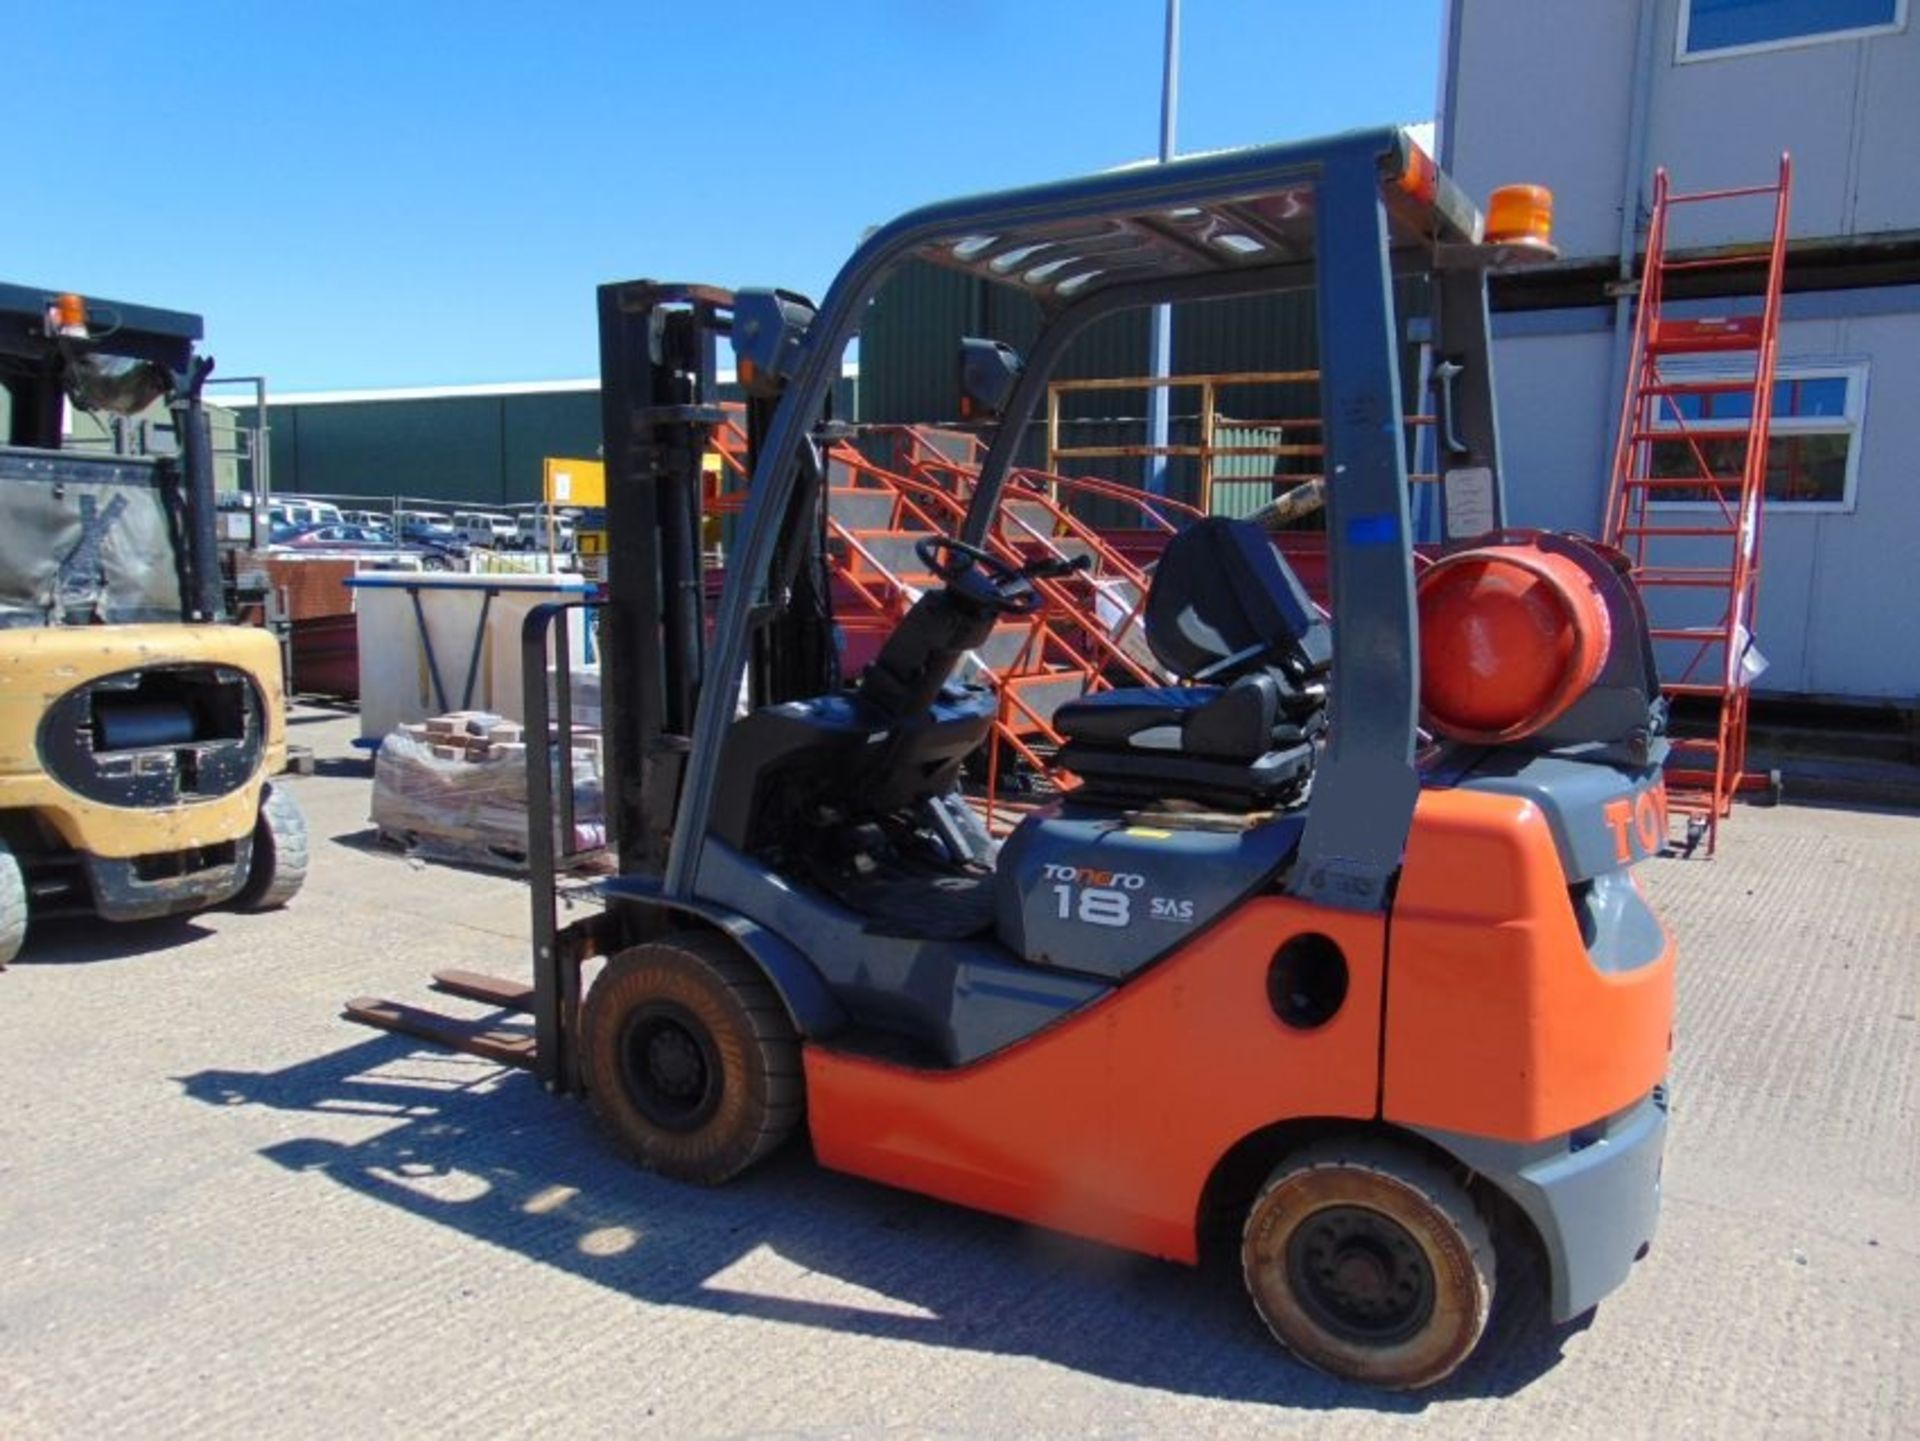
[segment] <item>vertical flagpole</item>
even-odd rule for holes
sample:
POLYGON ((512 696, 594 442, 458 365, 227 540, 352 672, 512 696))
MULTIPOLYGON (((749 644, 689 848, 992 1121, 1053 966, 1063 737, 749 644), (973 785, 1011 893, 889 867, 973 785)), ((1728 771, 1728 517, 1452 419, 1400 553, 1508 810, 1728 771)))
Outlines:
MULTIPOLYGON (((1159 162, 1168 163, 1174 156, 1178 99, 1179 37, 1180 0, 1167 0, 1163 57, 1163 80, 1161 100, 1159 162)), ((1156 384, 1148 391, 1147 444, 1156 453, 1148 455, 1145 489, 1156 495, 1167 492, 1168 457, 1163 453, 1169 442, 1170 387, 1156 384)), ((1162 303, 1151 310, 1149 346, 1150 377, 1162 381, 1171 374, 1172 342, 1171 307, 1162 303)))

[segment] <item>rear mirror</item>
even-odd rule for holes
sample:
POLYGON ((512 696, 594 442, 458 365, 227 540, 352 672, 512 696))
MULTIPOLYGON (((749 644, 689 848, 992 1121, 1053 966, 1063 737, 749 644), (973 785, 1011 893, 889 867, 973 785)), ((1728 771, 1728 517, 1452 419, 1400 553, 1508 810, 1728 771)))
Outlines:
POLYGON ((1024 360, 1013 347, 990 339, 966 337, 961 340, 960 374, 961 394, 960 416, 965 420, 994 420, 1003 414, 1024 367, 1024 360))

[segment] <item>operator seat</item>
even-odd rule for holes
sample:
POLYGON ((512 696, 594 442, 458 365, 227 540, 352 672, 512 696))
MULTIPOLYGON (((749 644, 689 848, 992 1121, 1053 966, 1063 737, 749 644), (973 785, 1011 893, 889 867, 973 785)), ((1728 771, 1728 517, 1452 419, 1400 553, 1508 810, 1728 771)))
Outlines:
POLYGON ((889 637, 881 652, 853 687, 833 694, 763 707, 734 722, 724 744, 714 805, 713 834, 738 849, 752 851, 795 829, 794 816, 808 813, 816 800, 858 817, 884 817, 951 790, 967 756, 983 743, 993 723, 997 703, 991 690, 955 679, 966 653, 980 645, 992 631, 996 619, 983 579, 971 572, 921 596, 889 637))
POLYGON ((1143 618, 1149 648, 1169 672, 1200 684, 1099 692, 1059 707, 1053 722, 1068 742, 1057 759, 1086 783, 1088 800, 1106 797, 1132 803, 1182 799, 1243 810, 1285 804, 1301 790, 1313 767, 1316 741, 1325 728, 1325 678, 1331 666, 1332 633, 1263 529, 1245 521, 1213 516, 1199 521, 1169 541, 1152 580, 1143 618))

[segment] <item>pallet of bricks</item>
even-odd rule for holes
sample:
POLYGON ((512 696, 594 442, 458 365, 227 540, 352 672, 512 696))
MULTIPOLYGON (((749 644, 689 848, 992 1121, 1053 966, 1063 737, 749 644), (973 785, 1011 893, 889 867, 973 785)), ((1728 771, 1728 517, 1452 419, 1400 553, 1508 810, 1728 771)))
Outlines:
MULTIPOLYGON (((528 852, 527 749, 522 725, 487 712, 461 711, 398 727, 383 740, 376 760, 371 819, 385 839, 425 858, 516 869, 524 867, 528 852)), ((596 731, 573 732, 574 833, 570 844, 557 833, 559 806, 555 805, 556 851, 575 869, 602 868, 606 860, 600 736, 596 731)), ((556 800, 562 777, 557 752, 553 764, 556 800)))

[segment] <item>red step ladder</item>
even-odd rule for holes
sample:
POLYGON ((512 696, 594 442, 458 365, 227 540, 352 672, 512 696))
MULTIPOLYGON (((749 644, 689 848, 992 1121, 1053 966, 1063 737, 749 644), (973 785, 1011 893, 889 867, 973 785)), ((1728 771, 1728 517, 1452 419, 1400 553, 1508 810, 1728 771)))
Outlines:
POLYGON ((1704 835, 1709 855, 1737 791, 1769 788, 1768 778, 1745 772, 1749 681, 1744 671, 1753 637, 1791 181, 1790 157, 1782 155, 1776 184, 1682 194, 1671 193, 1666 170, 1658 169, 1634 341, 1612 469, 1604 538, 1625 553, 1644 597, 1667 697, 1706 700, 1713 714, 1710 735, 1674 738, 1667 774, 1671 813, 1685 823, 1689 851, 1704 835), (1771 240, 1764 246, 1670 259, 1668 222, 1675 208, 1772 197, 1771 240), (1713 271, 1736 280, 1744 269, 1757 283, 1758 312, 1749 291, 1740 313, 1706 318, 1669 318, 1664 312, 1669 277, 1713 271), (1744 430, 1727 426, 1730 415, 1745 421, 1744 430))

